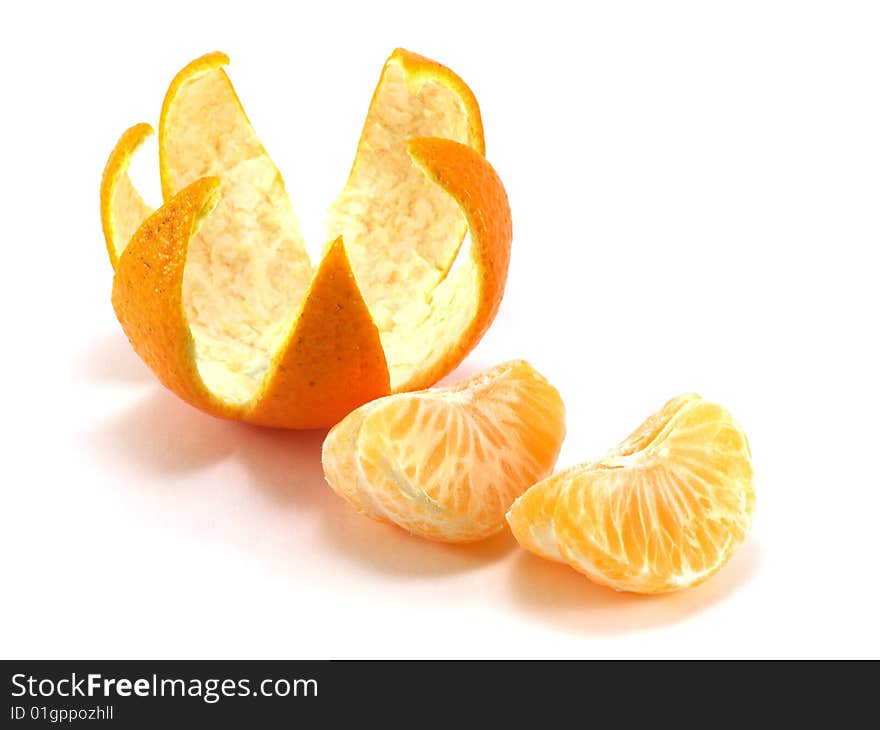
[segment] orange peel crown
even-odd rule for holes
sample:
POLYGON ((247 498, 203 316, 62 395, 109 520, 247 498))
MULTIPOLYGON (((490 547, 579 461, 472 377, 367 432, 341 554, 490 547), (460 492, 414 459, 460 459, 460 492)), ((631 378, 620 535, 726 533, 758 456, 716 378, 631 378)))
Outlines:
POLYGON ((223 53, 210 53, 190 63, 173 79, 162 106, 158 136, 163 205, 155 212, 146 204, 127 175, 132 156, 153 130, 141 123, 125 131, 110 156, 101 184, 101 218, 114 276, 112 302, 118 318, 134 349, 167 387, 190 404, 213 415, 269 426, 304 429, 331 426, 359 405, 384 395, 428 387, 455 368, 482 338, 498 310, 506 280, 512 234, 509 204, 501 181, 486 159, 479 108, 471 91, 451 70, 400 48, 388 58, 374 94, 346 187, 329 212, 329 242, 316 269, 311 264, 281 177, 253 129, 223 68, 229 61, 223 53), (453 269, 469 229, 471 249, 453 269))

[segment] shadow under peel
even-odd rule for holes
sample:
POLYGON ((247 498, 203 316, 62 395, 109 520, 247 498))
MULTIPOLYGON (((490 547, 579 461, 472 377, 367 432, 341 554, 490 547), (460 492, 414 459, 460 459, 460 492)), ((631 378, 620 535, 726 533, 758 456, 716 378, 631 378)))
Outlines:
MULTIPOLYGON (((291 539, 282 533, 285 512, 311 514, 320 528, 314 531, 314 550, 339 556, 368 574, 416 577, 458 573, 473 570, 497 561, 512 550, 516 543, 506 531, 485 541, 465 546, 434 543, 410 536, 398 528, 359 515, 330 489, 323 477, 321 449, 327 430, 293 431, 257 427, 215 418, 198 411, 156 386, 139 401, 115 417, 84 432, 84 446, 103 460, 115 461, 122 470, 147 479, 123 479, 121 486, 149 484, 161 489, 170 482, 181 487, 181 480, 229 459, 235 461, 245 473, 245 481, 257 497, 269 501, 273 507, 264 525, 248 524, 248 548, 275 551, 268 558, 290 564, 291 539)), ((206 503, 206 519, 224 535, 242 535, 241 524, 216 524, 217 519, 233 520, 232 515, 219 518, 206 503)), ((251 519, 266 512, 248 511, 251 519)), ((217 499, 208 490, 203 499, 217 499)))

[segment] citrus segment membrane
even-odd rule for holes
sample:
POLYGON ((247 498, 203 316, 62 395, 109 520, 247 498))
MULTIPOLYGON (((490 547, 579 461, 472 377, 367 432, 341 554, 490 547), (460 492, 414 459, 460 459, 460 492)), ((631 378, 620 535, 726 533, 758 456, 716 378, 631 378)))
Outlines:
POLYGON ((551 477, 539 482, 531 487, 516 500, 506 516, 509 525, 518 542, 529 551, 545 559, 563 562, 559 548, 553 518, 553 514, 560 490, 561 480, 551 477))
MULTIPOLYGON (((192 62, 176 75, 165 97, 159 127, 160 172, 166 211, 155 220, 127 177, 128 159, 150 127, 141 124, 124 134, 110 158, 102 187, 102 221, 113 266, 131 234, 142 221, 157 247, 186 252, 180 285, 182 314, 172 325, 154 331, 144 325, 153 315, 136 311, 151 302, 151 293, 123 297, 128 337, 185 339, 194 367, 193 377, 213 399, 198 406, 217 415, 290 428, 327 426, 371 397, 428 386, 453 369, 480 339, 497 311, 505 284, 511 237, 510 212, 503 186, 485 158, 479 110, 470 90, 448 68, 399 49, 388 60, 372 102, 348 184, 329 217, 333 240, 316 272, 312 268, 281 178, 255 133, 223 68, 228 57, 214 52, 192 62), (220 180, 209 211, 193 226, 177 197, 206 179, 220 180), (469 225, 473 240, 465 260, 450 273, 469 225), (184 217, 172 222, 170 212, 184 217)), ((152 282, 157 292, 178 288, 177 271, 161 270, 152 282)), ((158 349, 176 350, 180 342, 167 342, 158 349)), ((177 379, 158 372, 163 382, 177 379)))
POLYGON ((744 540, 750 526, 754 509, 751 457, 745 434, 725 409, 691 394, 672 400, 617 447, 600 460, 570 468, 534 486, 510 508, 507 519, 519 543, 536 554, 565 562, 599 583, 621 590, 648 593, 672 591, 697 584, 717 572, 744 540))
POLYGON ((465 542, 483 539, 501 530, 504 524, 504 514, 515 498, 553 469, 564 435, 564 407, 557 391, 525 361, 511 361, 452 387, 388 396, 356 409, 330 431, 323 446, 322 459, 327 480, 333 489, 366 516, 395 524, 415 535, 440 541, 465 542))

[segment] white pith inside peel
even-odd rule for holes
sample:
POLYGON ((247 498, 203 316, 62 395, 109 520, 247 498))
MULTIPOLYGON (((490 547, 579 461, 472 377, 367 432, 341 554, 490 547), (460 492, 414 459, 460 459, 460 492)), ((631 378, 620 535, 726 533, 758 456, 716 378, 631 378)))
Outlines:
MULTIPOLYGON (((299 314, 314 271, 281 178, 248 120, 222 66, 228 59, 217 53, 215 59, 194 73, 181 72, 167 95, 159 131, 160 165, 165 201, 197 179, 209 176, 222 180, 218 205, 203 219, 189 246, 183 280, 183 299, 199 375, 212 394, 236 407, 256 398, 275 355, 299 314)), ((450 273, 467 229, 467 220, 454 199, 420 170, 407 153, 406 141, 415 137, 442 137, 463 143, 482 151, 482 139, 457 91, 433 78, 410 72, 396 53, 388 60, 368 115, 354 165, 343 193, 331 208, 328 223, 328 241, 341 234, 354 276, 377 328, 385 354, 392 392, 406 388, 433 359, 448 350, 474 315, 477 306, 478 268, 469 257, 450 273)), ((114 201, 114 216, 125 224, 149 213, 124 171, 114 201)), ((120 224, 118 254, 129 238, 120 224)))

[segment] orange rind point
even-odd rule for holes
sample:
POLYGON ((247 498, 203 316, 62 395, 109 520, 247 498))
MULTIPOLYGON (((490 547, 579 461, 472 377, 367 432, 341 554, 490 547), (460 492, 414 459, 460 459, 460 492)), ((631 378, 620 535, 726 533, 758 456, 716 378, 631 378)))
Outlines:
POLYGON ((273 360, 266 383, 245 420, 259 425, 301 428, 319 428, 338 421, 356 406, 389 393, 389 375, 377 328, 373 322, 355 281, 341 238, 337 238, 327 249, 288 338, 273 360))
POLYGON ((427 80, 439 80, 456 94, 467 111, 469 136, 468 144, 485 157, 486 151, 484 133, 479 105, 475 96, 466 83, 453 71, 447 67, 423 56, 402 48, 396 48, 387 62, 399 62, 406 72, 412 83, 427 80))

